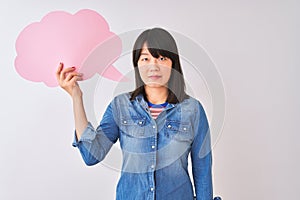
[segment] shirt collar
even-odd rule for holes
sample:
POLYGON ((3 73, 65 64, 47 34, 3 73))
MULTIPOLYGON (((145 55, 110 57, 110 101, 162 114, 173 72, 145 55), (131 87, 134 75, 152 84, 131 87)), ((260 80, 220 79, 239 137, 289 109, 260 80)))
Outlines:
MULTIPOLYGON (((144 100, 143 94, 138 94, 140 95, 137 95, 135 99, 136 99, 137 102, 145 108, 148 108, 148 104, 145 99, 144 100)), ((172 108, 176 106, 178 103, 174 104, 170 103, 169 102, 165 108, 166 109, 172 108)))

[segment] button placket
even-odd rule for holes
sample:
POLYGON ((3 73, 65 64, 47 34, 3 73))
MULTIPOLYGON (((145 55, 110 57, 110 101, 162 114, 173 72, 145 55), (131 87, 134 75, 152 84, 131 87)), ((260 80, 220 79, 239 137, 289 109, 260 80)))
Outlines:
MULTIPOLYGON (((153 161, 151 162, 153 162, 150 167, 150 170, 153 171, 155 170, 156 156, 155 150, 154 150, 156 146, 157 138, 156 134, 154 134, 153 141, 151 147, 154 151, 152 152, 154 152, 153 157, 153 161)), ((155 127, 154 125, 153 127, 155 127)))
POLYGON ((150 139, 152 140, 150 146, 151 144, 151 148, 153 151, 152 150, 153 154, 153 158, 152 163, 150 167, 151 172, 152 176, 152 181, 153 181, 150 186, 150 190, 153 194, 154 193, 155 187, 155 176, 156 160, 156 152, 155 152, 157 144, 157 126, 154 121, 152 126, 154 134, 153 134, 154 136, 150 139))

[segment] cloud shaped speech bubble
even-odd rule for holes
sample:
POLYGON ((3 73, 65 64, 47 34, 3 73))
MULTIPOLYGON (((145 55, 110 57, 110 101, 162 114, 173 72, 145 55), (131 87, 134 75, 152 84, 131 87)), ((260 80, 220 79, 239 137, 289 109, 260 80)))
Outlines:
POLYGON ((76 66, 77 70, 84 74, 84 79, 90 78, 97 73, 105 77, 115 81, 119 81, 124 77, 112 64, 117 60, 121 53, 122 49, 122 41, 118 36, 109 30, 109 26, 105 19, 99 14, 93 10, 85 9, 79 11, 73 15, 63 11, 57 11, 51 12, 42 18, 40 22, 33 23, 24 28, 19 35, 16 41, 16 47, 17 55, 15 59, 15 67, 20 76, 28 80, 36 82, 43 82, 50 87, 54 87, 58 85, 55 75, 56 70, 60 62, 69 67, 76 66))

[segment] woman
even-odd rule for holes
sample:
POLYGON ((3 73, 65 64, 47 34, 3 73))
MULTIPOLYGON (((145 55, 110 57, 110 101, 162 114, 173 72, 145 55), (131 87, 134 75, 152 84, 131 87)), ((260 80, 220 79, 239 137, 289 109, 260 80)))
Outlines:
POLYGON ((69 93, 72 98, 76 128, 74 146, 78 147, 84 160, 87 165, 93 165, 102 161, 114 143, 119 139, 123 157, 122 172, 117 188, 116 200, 194 200, 194 192, 197 200, 212 200, 212 177, 211 172, 212 158, 210 148, 210 136, 208 123, 205 112, 200 102, 185 93, 185 84, 175 41, 168 31, 160 28, 154 28, 145 31, 139 35, 134 45, 133 52, 133 60, 136 82, 136 89, 132 92, 119 95, 114 98, 108 106, 98 127, 94 129, 87 119, 84 109, 81 90, 77 82, 82 79, 82 74, 76 72, 76 68, 64 68, 61 62, 56 74, 60 86, 69 93), (189 152, 191 153, 193 177, 195 189, 194 191, 187 169, 189 152))

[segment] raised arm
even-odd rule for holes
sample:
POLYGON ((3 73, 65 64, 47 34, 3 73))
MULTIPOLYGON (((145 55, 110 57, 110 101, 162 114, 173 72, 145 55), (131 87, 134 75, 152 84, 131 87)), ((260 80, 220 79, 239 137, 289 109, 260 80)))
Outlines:
POLYGON ((78 81, 82 80, 82 76, 83 74, 76 72, 76 68, 74 67, 64 68, 63 63, 60 63, 56 73, 56 77, 59 84, 61 88, 62 88, 71 96, 73 104, 73 110, 75 123, 76 135, 78 139, 79 140, 83 132, 87 126, 88 122, 83 104, 82 93, 82 92, 77 82, 78 81))
POLYGON ((108 106, 101 121, 99 126, 95 129, 92 124, 88 122, 84 108, 82 96, 82 92, 77 82, 77 81, 82 80, 82 74, 76 72, 74 67, 64 69, 62 62, 58 68, 56 74, 59 84, 71 97, 73 101, 73 105, 75 124, 75 131, 76 135, 74 139, 73 146, 79 149, 84 161, 88 165, 92 165, 96 164, 104 159, 113 144, 117 141, 119 132, 118 127, 114 119, 113 108, 112 103, 108 106))

